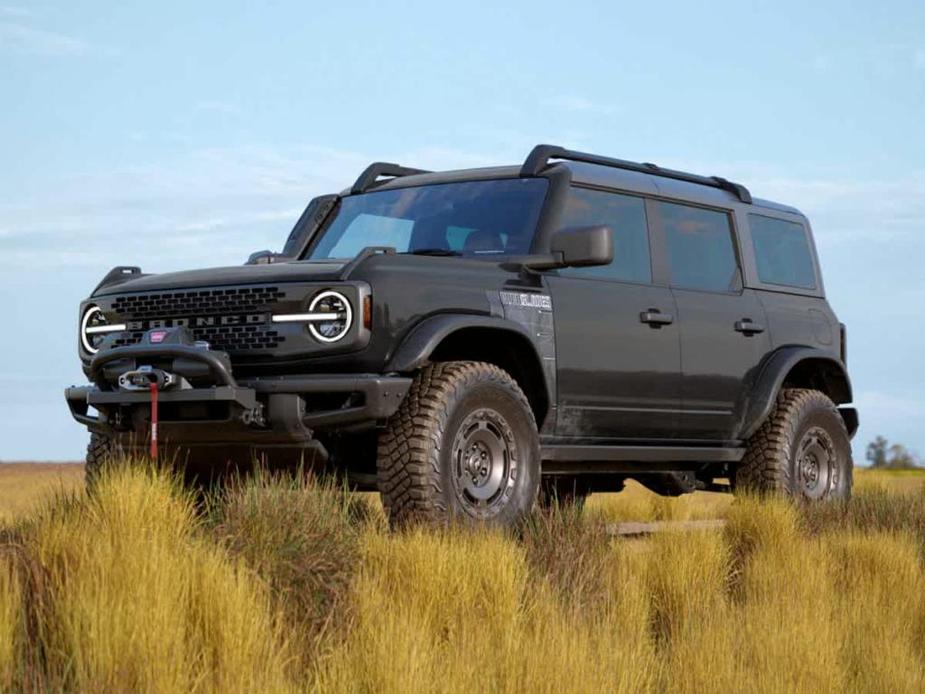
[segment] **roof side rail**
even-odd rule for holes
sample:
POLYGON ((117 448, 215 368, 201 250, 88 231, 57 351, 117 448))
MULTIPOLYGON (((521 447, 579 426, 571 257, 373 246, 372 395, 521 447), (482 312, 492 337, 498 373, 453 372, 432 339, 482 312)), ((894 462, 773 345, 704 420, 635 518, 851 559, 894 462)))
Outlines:
POLYGON ((429 173, 429 171, 401 166, 393 163, 381 162, 375 162, 369 166, 363 171, 354 184, 351 189, 351 194, 355 194, 365 192, 376 183, 380 177, 389 177, 394 178, 418 174, 429 173))
POLYGON ((639 163, 570 150, 558 146, 541 144, 534 147, 526 159, 520 171, 521 177, 536 176, 548 165, 550 159, 557 159, 594 164, 649 174, 662 177, 704 185, 725 190, 737 196, 739 200, 745 203, 752 203, 752 197, 748 189, 742 185, 717 176, 703 176, 665 168, 649 163, 639 163))

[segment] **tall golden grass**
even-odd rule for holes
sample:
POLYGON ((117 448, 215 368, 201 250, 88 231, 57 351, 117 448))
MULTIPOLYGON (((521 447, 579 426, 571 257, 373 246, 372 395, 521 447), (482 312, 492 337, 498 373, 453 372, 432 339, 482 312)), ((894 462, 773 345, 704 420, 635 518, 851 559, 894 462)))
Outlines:
POLYGON ((199 533, 193 504, 170 477, 139 467, 127 467, 103 479, 93 497, 63 497, 26 520, 9 538, 0 575, 14 576, 13 581, 0 579, 2 629, 12 635, 13 657, 4 657, 1 679, 13 689, 92 691, 279 691, 287 688, 286 666, 289 653, 262 582, 199 533))
MULTIPOLYGON (((580 513, 566 507, 539 514, 515 533, 481 529, 411 527, 392 533, 367 500, 329 486, 263 476, 242 482, 198 508, 169 476, 138 466, 106 476, 93 497, 67 495, 20 519, 0 540, 0 684, 6 690, 133 691, 270 691, 715 692, 924 691, 925 682, 925 490, 862 486, 851 504, 818 508, 797 508, 782 500, 707 501, 728 520, 723 531, 668 532, 645 539, 619 539, 608 533, 608 523, 631 512, 609 499, 580 513)), ((639 520, 701 516, 693 497, 678 504, 630 495, 639 520)))

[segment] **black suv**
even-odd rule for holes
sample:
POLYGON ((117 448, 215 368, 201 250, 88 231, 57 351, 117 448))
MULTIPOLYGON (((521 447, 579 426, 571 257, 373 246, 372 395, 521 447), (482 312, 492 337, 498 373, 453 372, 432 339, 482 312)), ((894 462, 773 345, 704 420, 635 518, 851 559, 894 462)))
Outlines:
POLYGON ((628 476, 663 494, 742 488, 816 499, 847 498, 853 482, 849 440, 859 424, 846 369, 846 334, 826 300, 809 224, 797 209, 753 198, 742 184, 540 144, 521 166, 430 172, 379 162, 367 168, 348 191, 311 200, 280 253, 256 252, 245 266, 148 275, 133 267, 115 267, 80 306, 78 348, 90 385, 67 388, 66 398, 74 417, 91 431, 88 477, 115 451, 144 451, 158 425, 160 446, 189 471, 262 460, 273 466, 300 465, 344 475, 359 489, 378 489, 391 519, 467 517, 509 523, 529 512, 537 499, 581 499, 591 491, 618 491, 628 476))

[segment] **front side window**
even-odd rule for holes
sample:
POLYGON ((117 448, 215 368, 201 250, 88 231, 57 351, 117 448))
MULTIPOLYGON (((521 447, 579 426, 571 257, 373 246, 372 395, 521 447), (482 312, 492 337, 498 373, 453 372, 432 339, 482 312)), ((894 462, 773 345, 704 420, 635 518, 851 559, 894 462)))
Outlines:
POLYGON ((741 280, 734 248, 730 217, 727 213, 674 203, 657 202, 659 212, 665 232, 668 255, 671 287, 721 292, 738 291, 741 287, 741 280))
POLYGON ((576 187, 571 189, 564 210, 561 224, 562 228, 598 225, 606 225, 613 231, 614 259, 611 265, 564 269, 561 274, 644 283, 651 283, 651 266, 647 223, 644 200, 638 197, 576 187))
POLYGON ((462 182, 395 189, 348 196, 341 201, 339 210, 310 252, 310 259, 351 258, 366 246, 393 246, 398 252, 475 257, 488 257, 529 254, 549 182, 541 177, 462 182))
POLYGON ((759 278, 763 283, 808 289, 816 289, 815 270, 805 228, 802 224, 755 214, 748 214, 749 224, 759 278))

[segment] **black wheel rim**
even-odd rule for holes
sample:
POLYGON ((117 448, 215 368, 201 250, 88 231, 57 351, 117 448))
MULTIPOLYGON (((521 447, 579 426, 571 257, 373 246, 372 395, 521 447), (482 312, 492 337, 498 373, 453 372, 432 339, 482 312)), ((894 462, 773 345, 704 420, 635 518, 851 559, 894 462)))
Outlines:
POLYGON ((483 408, 474 411, 465 418, 455 436, 452 448, 453 479, 456 495, 466 513, 479 518, 486 518, 495 515, 507 504, 514 487, 518 465, 517 447, 513 432, 502 415, 492 409, 483 408))
POLYGON ((796 464, 796 474, 798 487, 803 496, 810 499, 821 499, 834 487, 837 480, 837 455, 833 441, 826 431, 820 427, 813 427, 806 431, 801 439, 797 449, 796 464))

